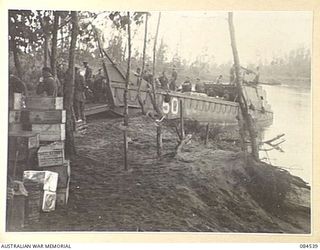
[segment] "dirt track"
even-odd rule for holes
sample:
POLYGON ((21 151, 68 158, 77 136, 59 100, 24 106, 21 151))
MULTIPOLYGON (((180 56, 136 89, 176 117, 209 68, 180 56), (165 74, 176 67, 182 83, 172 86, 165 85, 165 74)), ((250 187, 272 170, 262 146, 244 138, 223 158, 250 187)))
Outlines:
MULTIPOLYGON (((260 163, 254 168, 245 165, 243 153, 220 150, 212 143, 206 146, 196 140, 186 146, 179 158, 172 158, 172 153, 176 144, 176 135, 169 130, 165 130, 164 137, 165 157, 159 161, 156 156, 156 131, 153 121, 145 116, 131 119, 129 135, 131 139, 129 146, 129 170, 124 172, 122 158, 123 152, 122 133, 119 127, 122 119, 99 119, 90 121, 87 134, 76 138, 78 157, 72 161, 70 194, 69 203, 66 208, 58 208, 55 212, 42 214, 41 223, 25 230, 57 231, 193 231, 228 232, 267 232, 308 233, 310 229, 310 211, 307 207, 295 206, 286 200, 293 186, 305 192, 308 200, 309 190, 302 180, 291 176, 285 171, 260 163)), ((301 199, 294 194, 295 199, 301 199)))

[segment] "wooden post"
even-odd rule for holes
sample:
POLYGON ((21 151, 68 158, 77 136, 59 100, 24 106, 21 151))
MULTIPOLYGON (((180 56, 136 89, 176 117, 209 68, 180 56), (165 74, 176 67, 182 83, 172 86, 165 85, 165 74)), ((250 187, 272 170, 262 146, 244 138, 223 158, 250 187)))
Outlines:
POLYGON ((57 41, 58 31, 59 21, 60 15, 58 11, 54 11, 54 21, 52 35, 52 48, 51 50, 52 52, 50 60, 51 68, 53 76, 57 76, 56 62, 57 52, 57 41))
POLYGON ((248 112, 248 108, 246 100, 244 97, 240 80, 240 63, 236 44, 235 33, 233 22, 233 13, 229 11, 228 15, 229 31, 230 33, 231 45, 233 53, 235 69, 236 77, 236 83, 238 92, 239 100, 238 100, 242 115, 247 126, 250 137, 250 139, 252 147, 252 155, 255 160, 259 160, 259 151, 257 142, 256 137, 256 132, 254 126, 254 122, 251 116, 248 112))
POLYGON ((142 65, 141 72, 139 76, 138 77, 138 91, 137 98, 138 96, 138 101, 141 107, 142 114, 146 114, 146 110, 145 109, 144 104, 141 97, 141 90, 142 78, 144 73, 145 65, 145 61, 147 42, 148 22, 148 13, 146 13, 145 16, 145 29, 143 45, 142 65))
POLYGON ((66 147, 66 154, 68 158, 72 157, 75 153, 75 149, 73 133, 74 130, 73 109, 74 85, 75 73, 74 65, 75 67, 75 51, 77 38, 79 33, 78 24, 78 12, 72 10, 71 14, 72 22, 71 40, 70 44, 69 57, 69 61, 68 78, 65 85, 64 90, 64 109, 66 109, 66 139, 65 143, 66 147))
POLYGON ((156 93, 155 77, 156 59, 155 61, 156 51, 157 41, 159 29, 160 22, 161 16, 161 12, 159 12, 158 20, 157 25, 155 37, 153 51, 153 71, 152 69, 153 77, 151 86, 152 88, 152 93, 150 93, 151 101, 153 105, 155 110, 158 114, 159 115, 161 115, 161 111, 157 104, 156 93))
POLYGON ((185 137, 184 123, 183 110, 183 100, 180 100, 180 128, 181 142, 185 137))
MULTIPOLYGON (((127 68, 126 81, 124 93, 124 126, 127 128, 128 124, 129 126, 128 109, 128 89, 130 80, 131 60, 131 41, 130 16, 130 12, 127 12, 128 22, 128 59, 127 68)), ((128 149, 127 130, 127 129, 125 129, 124 132, 124 166, 125 170, 128 170, 128 162, 127 157, 128 149)))
POLYGON ((158 157, 161 157, 162 155, 162 150, 163 146, 162 139, 162 127, 160 123, 157 127, 157 153, 158 157))
POLYGON ((155 37, 154 43, 153 54, 153 77, 155 77, 156 59, 155 61, 156 53, 156 48, 158 35, 160 22, 161 16, 161 12, 159 12, 157 25, 155 37))
POLYGON ((206 126, 206 134, 205 141, 205 145, 207 145, 209 137, 209 122, 206 126))

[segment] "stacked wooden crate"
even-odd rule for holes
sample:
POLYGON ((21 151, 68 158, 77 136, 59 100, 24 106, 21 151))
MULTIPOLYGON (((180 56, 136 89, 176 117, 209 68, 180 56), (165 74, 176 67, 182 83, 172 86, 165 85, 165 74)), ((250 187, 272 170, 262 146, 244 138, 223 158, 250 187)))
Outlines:
POLYGON ((66 205, 68 200, 70 176, 70 162, 65 160, 64 147, 64 141, 66 136, 65 132, 66 112, 63 108, 63 97, 31 97, 26 99, 26 104, 29 114, 29 121, 31 124, 32 131, 40 134, 40 142, 41 146, 38 151, 38 167, 42 170, 52 171, 58 173, 58 185, 56 193, 57 199, 57 206, 66 205))
POLYGON ((39 220, 39 216, 40 210, 49 212, 55 209, 55 205, 66 205, 68 200, 70 176, 70 162, 64 159, 64 149, 66 113, 63 109, 63 97, 27 97, 24 107, 18 104, 18 98, 10 104, 9 119, 9 155, 8 174, 14 177, 13 179, 23 180, 28 193, 28 197, 26 203, 26 223, 31 224, 39 220), (56 187, 48 189, 45 185, 49 176, 56 176, 56 187), (19 167, 18 163, 22 163, 23 167, 19 167))
POLYGON ((58 173, 58 182, 56 194, 57 194, 57 206, 64 206, 67 204, 69 195, 70 171, 70 160, 65 160, 64 149, 64 144, 60 142, 56 142, 45 146, 41 146, 38 152, 38 166, 43 170, 54 172, 58 173))
POLYGON ((40 141, 43 144, 50 142, 61 141, 65 141, 65 131, 66 113, 63 109, 63 97, 28 97, 26 100, 26 104, 29 114, 29 121, 31 124, 31 130, 40 134, 40 141))
POLYGON ((39 147, 40 139, 40 135, 31 131, 15 131, 13 132, 9 132, 8 143, 8 174, 12 179, 17 180, 22 180, 23 172, 36 164, 37 151, 39 147))

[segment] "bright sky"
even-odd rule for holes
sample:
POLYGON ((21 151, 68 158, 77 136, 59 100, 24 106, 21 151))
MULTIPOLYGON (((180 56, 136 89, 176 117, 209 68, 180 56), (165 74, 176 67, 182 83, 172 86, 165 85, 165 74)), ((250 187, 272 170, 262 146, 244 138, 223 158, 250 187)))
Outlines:
MULTIPOLYGON (((312 45, 312 12, 304 12, 300 11, 294 12, 274 11, 272 12, 234 12, 234 22, 236 34, 236 40, 241 64, 245 64, 252 63, 256 64, 266 59, 271 60, 273 56, 281 56, 293 49, 303 46, 311 49, 312 45)), ((158 41, 159 45, 161 37, 168 46, 168 57, 170 60, 177 51, 181 57, 191 61, 207 50, 208 60, 213 57, 216 63, 224 63, 232 60, 232 53, 231 49, 227 18, 227 12, 174 12, 162 12, 158 41)), ((144 25, 141 25, 133 40, 133 45, 142 52, 144 25)), ((153 38, 155 34, 158 12, 151 12, 151 16, 149 19, 149 38, 153 38)), ((148 50, 148 54, 152 54, 153 41, 148 50)))

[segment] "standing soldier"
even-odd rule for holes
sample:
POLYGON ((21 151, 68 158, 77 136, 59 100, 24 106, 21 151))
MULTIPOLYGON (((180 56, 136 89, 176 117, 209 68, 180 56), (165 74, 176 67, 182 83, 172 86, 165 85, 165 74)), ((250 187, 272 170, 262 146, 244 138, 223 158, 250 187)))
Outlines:
POLYGON ((60 85, 60 83, 58 79, 53 77, 51 70, 49 67, 43 67, 42 72, 42 76, 36 90, 36 94, 39 95, 46 93, 47 96, 57 97, 59 93, 60 85))
POLYGON ((75 77, 74 96, 74 109, 75 113, 76 121, 85 121, 84 109, 85 101, 85 90, 86 88, 85 81, 84 77, 80 74, 80 69, 77 65, 75 68, 75 77))
POLYGON ((160 83, 162 89, 168 90, 168 85, 169 81, 166 75, 165 71, 163 71, 162 74, 158 79, 160 83))
POLYGON ((260 74, 259 67, 260 66, 257 66, 254 79, 253 80, 254 83, 257 84, 259 83, 260 74))
POLYGON ((85 68, 85 76, 84 74, 85 78, 86 84, 89 88, 93 87, 91 86, 92 84, 92 79, 93 75, 92 74, 92 70, 89 65, 87 61, 84 61, 83 64, 85 68))
POLYGON ((236 78, 235 69, 235 64, 233 64, 233 65, 230 69, 230 84, 234 84, 236 78))
POLYGON ((170 90, 175 91, 176 89, 176 81, 178 76, 177 72, 175 68, 175 66, 173 66, 171 77, 170 84, 169 86, 170 90))
POLYGON ((28 94, 27 88, 25 83, 17 76, 14 74, 12 69, 10 69, 9 72, 9 107, 12 108, 13 108, 14 98, 15 93, 20 93, 22 96, 22 101, 21 106, 24 107, 25 107, 25 98, 28 94))

